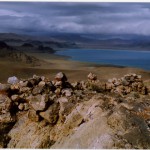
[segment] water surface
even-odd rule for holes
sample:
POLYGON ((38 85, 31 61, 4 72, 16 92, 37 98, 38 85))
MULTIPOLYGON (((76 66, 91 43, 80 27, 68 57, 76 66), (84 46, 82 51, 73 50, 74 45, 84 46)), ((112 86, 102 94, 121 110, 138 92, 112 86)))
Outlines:
POLYGON ((90 50, 76 49, 70 49, 68 50, 57 51, 56 54, 62 55, 65 56, 69 56, 71 60, 73 60, 85 62, 91 62, 99 64, 105 64, 123 66, 141 68, 146 70, 150 70, 150 51, 144 51, 126 50, 96 50, 88 49, 90 50))

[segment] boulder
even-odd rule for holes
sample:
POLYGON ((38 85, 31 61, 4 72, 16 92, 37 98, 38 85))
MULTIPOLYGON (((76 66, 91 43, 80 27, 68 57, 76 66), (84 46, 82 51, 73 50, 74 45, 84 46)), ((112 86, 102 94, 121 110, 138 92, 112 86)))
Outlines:
POLYGON ((45 81, 46 77, 45 79, 45 76, 41 76, 41 80, 44 81, 45 81))
POLYGON ((66 97, 62 97, 56 100, 58 101, 60 105, 60 109, 59 113, 60 121, 63 122, 65 121, 67 115, 70 114, 70 113, 72 109, 75 105, 69 101, 66 97))
POLYGON ((1 114, 0 117, 0 122, 3 123, 10 123, 15 121, 10 112, 6 112, 8 113, 1 114))
POLYGON ((30 109, 28 108, 30 108, 28 103, 24 103, 24 110, 26 111, 30 109))
POLYGON ((19 82, 19 79, 17 77, 13 76, 14 77, 9 77, 7 81, 9 84, 15 84, 19 82))
POLYGON ((147 88, 145 87, 141 78, 141 75, 132 74, 128 74, 123 77, 119 79, 113 78, 114 79, 109 79, 107 83, 106 84, 106 90, 108 90, 112 92, 115 92, 121 94, 128 94, 133 91, 138 92, 144 95, 148 93, 147 88), (121 90, 120 88, 121 86, 121 90))
POLYGON ((42 95, 38 94, 40 95, 32 96, 29 103, 34 110, 37 111, 42 111, 46 109, 47 108, 48 100, 48 95, 44 94, 42 95))
POLYGON ((87 77, 89 80, 97 80, 97 76, 95 74, 91 73, 89 73, 87 77))
POLYGON ((67 81, 67 77, 66 76, 63 72, 60 72, 55 75, 55 80, 58 81, 63 81, 63 82, 67 81))
POLYGON ((39 77, 36 78, 35 76, 34 78, 30 79, 28 85, 31 87, 37 85, 38 85, 41 80, 41 78, 39 77))
POLYGON ((60 106, 60 114, 63 115, 64 115, 64 113, 67 107, 68 110, 67 106, 69 102, 67 98, 66 97, 62 97, 57 100, 59 102, 60 106))
POLYGON ((106 90, 110 90, 114 88, 114 84, 110 82, 109 82, 107 83, 106 84, 106 90))
POLYGON ((11 100, 16 102, 20 99, 19 95, 16 94, 11 96, 11 100))
POLYGON ((19 84, 20 87, 27 87, 29 82, 27 81, 20 81, 19 84))
POLYGON ((60 95, 61 94, 61 90, 62 89, 58 88, 54 91, 56 95, 60 95))
POLYGON ((42 93, 43 89, 43 87, 41 86, 37 86, 33 89, 32 94, 35 95, 42 93))
POLYGON ((10 84, 1 84, 0 82, 0 91, 6 91, 10 89, 10 84))
POLYGON ((59 111, 60 107, 59 107, 58 103, 55 103, 51 105, 50 106, 46 111, 42 112, 39 113, 42 118, 43 118, 51 124, 55 124, 57 121, 59 117, 59 111))
POLYGON ((0 114, 2 114, 10 111, 12 107, 12 102, 9 97, 5 96, 7 95, 0 94, 0 114))
POLYGON ((31 89, 32 88, 26 87, 21 87, 19 90, 20 93, 28 93, 31 89))
POLYGON ((38 122, 40 119, 40 117, 35 110, 31 109, 28 111, 28 117, 31 121, 36 122, 38 122))
POLYGON ((66 96, 66 97, 70 97, 71 96, 73 92, 72 89, 63 89, 62 92, 62 94, 66 96))
POLYGON ((35 75, 31 78, 27 80, 22 79, 18 82, 13 84, 0 84, 0 147, 15 148, 107 148, 149 148, 150 146, 149 134, 150 130, 150 104, 149 95, 145 95, 150 90, 148 81, 143 82, 140 75, 132 74, 128 74, 120 78, 114 78, 110 79, 106 82, 97 80, 94 74, 90 73, 87 81, 75 82, 71 84, 68 82, 64 74, 61 72, 55 76, 55 80, 52 82, 44 77, 40 77, 35 75))
POLYGON ((33 75, 33 79, 34 79, 39 82, 41 81, 41 77, 36 75, 33 75))
POLYGON ((7 148, 11 148, 16 149, 16 148, 20 149, 24 148, 35 149, 51 148, 49 147, 55 142, 50 140, 50 132, 52 127, 48 125, 44 122, 43 121, 39 122, 36 122, 32 121, 26 117, 26 115, 25 115, 21 117, 20 117, 16 124, 13 127, 9 133, 9 136, 10 138, 7 145, 7 148))
POLYGON ((123 86, 127 86, 131 83, 125 79, 122 80, 122 84, 123 86))
POLYGON ((22 111, 23 109, 24 111, 24 104, 22 103, 20 103, 18 107, 18 109, 22 111))
POLYGON ((63 85, 63 82, 61 81, 56 81, 54 84, 54 86, 58 87, 63 85))
POLYGON ((20 90, 19 84, 15 83, 17 84, 12 84, 10 87, 11 91, 15 91, 15 92, 20 90))
POLYGON ((38 85, 40 87, 44 87, 46 83, 44 81, 40 81, 38 85))
POLYGON ((78 86, 81 84, 78 82, 73 82, 75 83, 71 83, 71 86, 74 87, 72 88, 76 90, 81 88, 78 86))

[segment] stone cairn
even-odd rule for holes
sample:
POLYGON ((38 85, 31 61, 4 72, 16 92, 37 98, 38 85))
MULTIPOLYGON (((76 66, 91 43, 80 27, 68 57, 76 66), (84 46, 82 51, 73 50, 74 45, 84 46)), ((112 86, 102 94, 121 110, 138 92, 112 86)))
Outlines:
POLYGON ((144 95, 147 94, 147 88, 144 86, 141 75, 132 74, 128 74, 123 77, 119 79, 115 78, 111 79, 110 78, 106 84, 106 91, 110 91, 110 92, 122 94, 125 95, 123 94, 128 94, 133 91, 135 92, 139 92, 139 93, 144 95))
MULTIPOLYGON (((43 76, 39 76, 33 75, 33 77, 26 80, 20 80, 16 77, 12 77, 8 78, 8 84, 0 84, 0 123, 11 123, 15 122, 17 118, 16 113, 19 112, 24 112, 24 111, 28 113, 28 118, 33 121, 38 121, 44 119, 51 124, 55 124, 57 122, 60 115, 60 111, 65 109, 59 107, 64 107, 64 103, 68 103, 70 97, 75 96, 76 101, 80 96, 83 100, 83 91, 89 91, 88 87, 92 82, 92 84, 96 83, 96 84, 100 82, 95 74, 91 73, 87 76, 88 80, 86 81, 82 81, 73 83, 69 83, 65 74, 60 71, 55 77, 53 81, 51 81, 43 76)), ((144 85, 140 75, 133 74, 129 74, 119 79, 114 78, 109 80, 104 86, 104 90, 107 91, 122 94, 127 94, 133 91, 138 92, 142 94, 146 94, 146 88, 144 85)), ((87 97, 88 94, 84 96, 87 97)))

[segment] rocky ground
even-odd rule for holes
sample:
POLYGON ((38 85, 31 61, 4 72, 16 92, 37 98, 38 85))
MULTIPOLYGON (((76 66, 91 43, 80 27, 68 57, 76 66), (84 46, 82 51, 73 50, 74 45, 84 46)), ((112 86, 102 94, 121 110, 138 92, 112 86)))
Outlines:
POLYGON ((51 80, 43 76, 39 76, 33 75, 33 77, 28 79, 19 79, 15 76, 8 78, 7 84, 0 84, 0 147, 3 148, 102 148, 123 148, 127 149, 138 148, 150 148, 150 80, 143 81, 141 75, 133 74, 129 74, 125 75, 121 78, 116 78, 110 79, 106 82, 97 79, 96 75, 92 73, 88 74, 87 79, 84 81, 69 83, 65 74, 60 72, 51 80))

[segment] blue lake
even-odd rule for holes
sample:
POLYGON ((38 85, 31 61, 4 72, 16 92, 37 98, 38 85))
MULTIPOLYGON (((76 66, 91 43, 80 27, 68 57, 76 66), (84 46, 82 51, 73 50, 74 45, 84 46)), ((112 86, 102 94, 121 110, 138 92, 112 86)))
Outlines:
POLYGON ((144 51, 126 50, 96 50, 88 49, 90 50, 76 49, 69 49, 67 50, 57 51, 56 54, 65 56, 69 56, 71 60, 73 60, 85 62, 91 62, 99 64, 105 64, 122 66, 126 66, 140 68, 147 70, 150 70, 150 51, 144 51))

